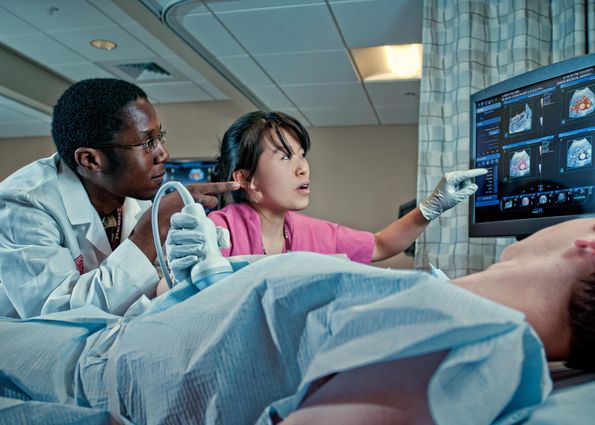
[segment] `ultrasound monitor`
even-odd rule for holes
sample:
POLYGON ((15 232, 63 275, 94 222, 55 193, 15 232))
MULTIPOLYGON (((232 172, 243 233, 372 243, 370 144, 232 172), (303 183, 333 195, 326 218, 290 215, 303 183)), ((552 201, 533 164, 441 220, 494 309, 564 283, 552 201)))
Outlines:
POLYGON ((164 181, 169 181, 171 180, 178 181, 185 185, 195 183, 211 182, 211 175, 215 166, 217 163, 214 159, 198 158, 189 158, 187 159, 171 159, 165 163, 165 168, 166 172, 164 181))
POLYGON ((595 204, 593 190, 595 182, 595 169, 592 157, 595 138, 595 54, 582 56, 532 71, 491 86, 471 96, 471 167, 482 167, 488 170, 488 174, 475 178, 479 188, 470 201, 469 236, 526 236, 540 229, 568 219, 595 215, 595 204))

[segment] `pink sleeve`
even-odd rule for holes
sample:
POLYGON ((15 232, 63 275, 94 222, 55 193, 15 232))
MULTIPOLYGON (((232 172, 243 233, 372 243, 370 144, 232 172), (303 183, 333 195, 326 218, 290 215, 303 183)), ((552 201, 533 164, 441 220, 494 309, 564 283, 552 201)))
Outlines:
POLYGON ((325 254, 345 254, 353 261, 364 263, 371 263, 375 245, 374 235, 370 232, 357 230, 324 220, 292 212, 285 215, 290 224, 291 242, 291 250, 317 252, 325 254))
POLYGON ((367 264, 371 263, 375 245, 374 233, 352 229, 341 225, 337 225, 336 245, 337 253, 344 253, 353 261, 367 264))

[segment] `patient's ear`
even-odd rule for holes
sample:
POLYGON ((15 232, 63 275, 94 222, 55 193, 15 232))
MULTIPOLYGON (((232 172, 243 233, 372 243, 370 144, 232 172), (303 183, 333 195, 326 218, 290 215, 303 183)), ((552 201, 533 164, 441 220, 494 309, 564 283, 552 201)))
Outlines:
POLYGON ((250 175, 248 171, 244 169, 239 169, 241 170, 237 170, 232 173, 233 180, 239 183, 241 188, 244 189, 248 188, 249 185, 251 180, 250 175))

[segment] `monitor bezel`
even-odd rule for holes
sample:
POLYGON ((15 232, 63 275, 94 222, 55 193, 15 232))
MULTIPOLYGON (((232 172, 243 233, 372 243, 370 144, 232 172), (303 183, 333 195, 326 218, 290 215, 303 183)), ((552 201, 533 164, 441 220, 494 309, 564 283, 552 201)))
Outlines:
MULTIPOLYGON (((538 83, 567 74, 595 66, 595 53, 573 58, 533 70, 500 82, 477 92, 471 95, 470 100, 470 168, 475 168, 476 138, 476 106, 477 102, 484 100, 524 87, 538 83)), ((490 237, 511 236, 522 237, 530 235, 543 228, 565 221, 577 218, 595 217, 595 214, 578 214, 550 217, 542 217, 495 221, 484 223, 475 223, 475 195, 471 195, 469 206, 469 237, 490 237)))

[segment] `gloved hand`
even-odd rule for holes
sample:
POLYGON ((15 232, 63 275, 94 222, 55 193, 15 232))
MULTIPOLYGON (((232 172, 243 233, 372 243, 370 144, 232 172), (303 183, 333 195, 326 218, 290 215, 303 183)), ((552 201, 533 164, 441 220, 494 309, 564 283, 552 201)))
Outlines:
POLYGON ((420 203, 419 207, 424 217, 429 221, 433 220, 445 211, 455 206, 472 194, 478 189, 477 185, 471 182, 471 178, 488 173, 486 168, 477 168, 466 171, 457 171, 446 173, 442 178, 431 195, 425 200, 420 203))
MULTIPOLYGON (((198 263, 205 255, 204 249, 205 241, 204 231, 201 227, 199 220, 193 215, 184 213, 177 213, 171 216, 171 226, 166 239, 165 246, 170 269, 176 282, 180 282, 189 278, 192 267, 198 263)), ((230 239, 228 230, 217 226, 217 241, 220 249, 230 247, 230 239)))

